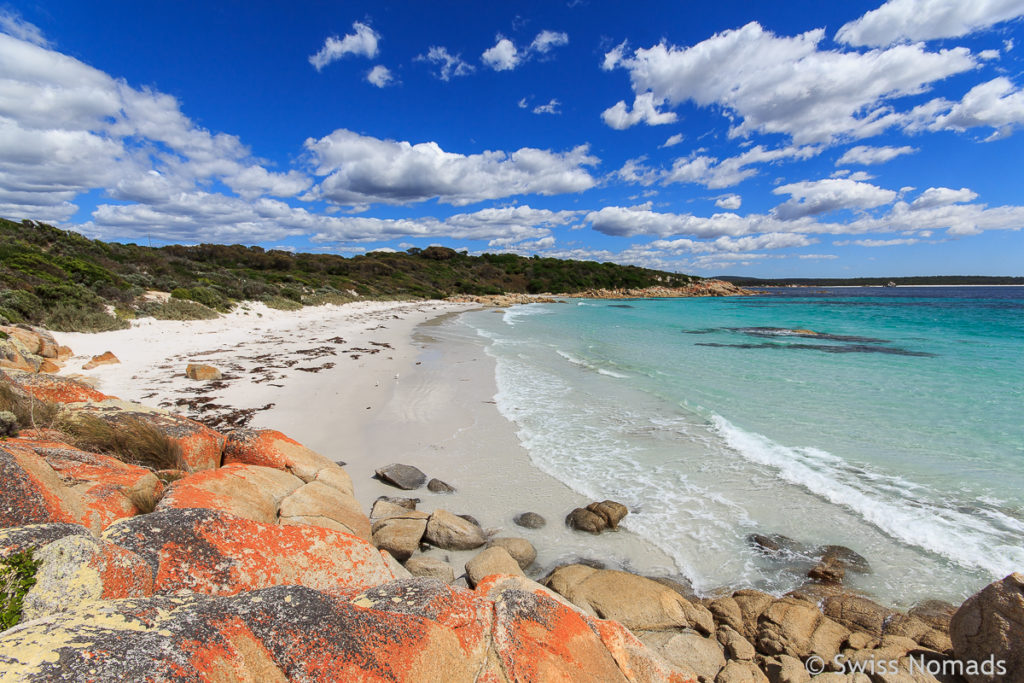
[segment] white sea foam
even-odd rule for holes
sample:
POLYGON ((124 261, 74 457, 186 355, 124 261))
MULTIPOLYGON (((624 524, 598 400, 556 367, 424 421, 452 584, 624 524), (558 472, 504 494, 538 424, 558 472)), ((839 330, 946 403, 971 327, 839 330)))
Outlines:
POLYGON ((940 496, 904 479, 861 470, 852 473, 843 459, 816 448, 791 448, 776 443, 761 435, 740 429, 721 416, 711 417, 712 424, 728 445, 747 460, 774 468, 780 477, 833 504, 847 508, 891 537, 945 557, 965 567, 976 567, 987 571, 994 577, 1002 577, 1024 566, 1024 551, 1004 526, 1020 526, 1002 515, 999 526, 979 515, 962 512, 942 504, 940 496))

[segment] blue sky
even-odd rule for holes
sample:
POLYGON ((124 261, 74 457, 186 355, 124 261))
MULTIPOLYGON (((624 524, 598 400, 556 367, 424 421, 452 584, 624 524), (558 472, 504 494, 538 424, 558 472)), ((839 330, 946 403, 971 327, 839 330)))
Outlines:
POLYGON ((1024 22, 1024 0, 890 0, 886 2, 572 2, 509 3, 205 2, 20 2, 0 4, 0 216, 42 220, 105 239, 157 244, 216 242, 346 254, 440 244, 476 253, 505 251, 636 264, 703 275, 830 276, 953 274, 1024 275, 1024 22))

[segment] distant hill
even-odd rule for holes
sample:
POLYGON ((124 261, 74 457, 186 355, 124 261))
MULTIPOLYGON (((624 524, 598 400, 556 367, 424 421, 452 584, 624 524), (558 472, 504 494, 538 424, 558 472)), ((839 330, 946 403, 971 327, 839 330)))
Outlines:
POLYGON ((832 287, 837 286, 883 286, 890 282, 900 286, 947 285, 1024 285, 1024 277, 1016 276, 925 276, 903 277, 841 278, 781 278, 765 279, 737 276, 719 276, 715 278, 726 281, 742 287, 803 286, 832 287))
POLYGON ((505 292, 570 293, 591 289, 641 288, 655 286, 681 286, 702 278, 617 264, 500 254, 469 255, 440 246, 395 253, 378 252, 346 258, 338 255, 294 253, 237 245, 168 246, 155 248, 94 240, 35 221, 16 222, 0 219, 0 316, 12 321, 39 324, 58 330, 96 331, 127 326, 127 319, 142 314, 166 318, 210 317, 242 300, 260 300, 278 309, 367 298, 442 298, 457 294, 497 294, 505 292), (166 297, 146 296, 147 289, 173 293, 169 302, 166 297))

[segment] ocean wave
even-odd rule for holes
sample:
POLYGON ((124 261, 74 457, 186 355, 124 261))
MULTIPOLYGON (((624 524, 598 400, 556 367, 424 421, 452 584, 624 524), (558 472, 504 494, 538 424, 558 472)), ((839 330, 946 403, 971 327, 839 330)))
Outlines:
POLYGON ((599 374, 619 379, 627 379, 631 376, 610 369, 604 368, 580 358, 566 351, 556 349, 557 354, 572 364, 590 370, 597 372, 599 374))
POLYGON ((717 414, 710 419, 713 427, 731 448, 749 461, 774 468, 781 479, 799 486, 832 504, 842 506, 894 539, 939 555, 964 567, 984 570, 996 578, 1004 576, 1024 566, 1024 549, 1019 547, 1019 522, 992 509, 964 511, 941 501, 943 497, 923 486, 906 480, 851 466, 840 457, 812 447, 796 448, 781 445, 760 434, 744 431, 717 414))

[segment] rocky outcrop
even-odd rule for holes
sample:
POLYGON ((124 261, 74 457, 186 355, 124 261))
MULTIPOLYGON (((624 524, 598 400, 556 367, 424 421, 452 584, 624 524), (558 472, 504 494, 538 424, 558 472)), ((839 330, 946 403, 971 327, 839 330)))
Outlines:
POLYGON ((615 570, 599 570, 579 564, 557 568, 543 583, 583 609, 601 618, 615 620, 632 630, 662 630, 676 628, 692 628, 707 637, 715 631, 712 615, 703 605, 692 603, 670 588, 647 578, 615 570))
POLYGON ((111 398, 82 382, 69 377, 13 371, 5 371, 6 379, 13 387, 38 400, 64 404, 70 404, 84 402, 97 402, 111 398))
POLYGON ((45 523, 43 524, 32 524, 18 527, 0 528, 0 558, 38 548, 66 537, 75 535, 82 536, 91 536, 89 530, 82 525, 70 523, 45 523))
POLYGON ((756 640, 757 650, 768 655, 784 654, 804 659, 815 654, 828 662, 837 654, 850 633, 848 629, 823 615, 816 605, 793 598, 784 598, 774 602, 766 608, 759 618, 756 640))
POLYGON ((641 636, 641 640, 686 674, 694 677, 701 681, 714 681, 719 672, 726 666, 726 659, 722 647, 713 637, 706 637, 692 630, 662 631, 647 633, 641 636))
POLYGON ((0 527, 15 527, 34 524, 57 523, 79 523, 83 520, 85 511, 80 498, 65 487, 59 476, 43 459, 26 449, 10 447, 10 442, 2 442, 0 446, 0 480, 3 484, 0 488, 0 527))
POLYGON ((223 450, 223 464, 239 463, 263 466, 286 471, 306 482, 315 481, 322 470, 330 470, 332 476, 347 480, 348 494, 352 493, 351 478, 332 461, 275 430, 238 429, 228 433, 226 443, 223 450))
POLYGON ((267 524, 277 524, 279 505, 285 498, 304 484, 301 480, 284 471, 259 466, 234 463, 217 469, 195 473, 173 483, 157 506, 158 510, 190 508, 200 508, 220 511, 239 517, 267 524))
POLYGON ((45 329, 24 325, 0 325, 0 368, 31 372, 43 372, 50 373, 58 371, 63 360, 70 356, 70 350, 58 346, 52 335, 45 329))
POLYGON ((421 579, 390 582, 349 599, 299 586, 278 586, 230 596, 191 595, 178 597, 159 596, 86 604, 66 613, 54 614, 0 635, 0 667, 16 680, 175 680, 200 674, 207 680, 283 681, 287 680, 496 681, 580 680, 646 683, 683 683, 687 678, 615 623, 592 621, 545 595, 526 590, 515 584, 484 584, 475 593, 421 579))
POLYGON ((34 559, 42 562, 35 577, 36 583, 25 596, 22 620, 29 621, 55 613, 70 611, 87 602, 153 595, 153 574, 151 568, 136 554, 111 543, 102 542, 89 535, 76 534, 67 536, 44 546, 34 552, 34 559))
POLYGON ((988 586, 965 601, 952 617, 950 624, 950 636, 956 657, 962 661, 980 662, 990 657, 1003 662, 1006 670, 1006 674, 993 676, 984 672, 966 676, 970 683, 980 683, 984 681, 999 681, 1014 682, 1024 680, 1024 574, 1014 573, 988 586))
POLYGON ((414 490, 420 488, 427 480, 426 475, 420 470, 413 466, 396 463, 393 463, 384 467, 377 469, 375 473, 380 480, 391 485, 404 490, 414 490))
POLYGON ((353 534, 367 541, 371 540, 371 527, 369 521, 354 497, 341 492, 318 479, 304 485, 282 500, 279 509, 279 520, 282 525, 304 524, 318 526, 353 534))
POLYGON ((104 532, 103 539, 135 552, 149 564, 156 578, 154 589, 159 594, 172 594, 181 590, 210 594, 229 594, 276 585, 293 584, 329 591, 363 588, 393 580, 393 575, 375 547, 357 536, 315 526, 287 526, 263 524, 217 511, 201 509, 168 509, 115 522, 104 532))

